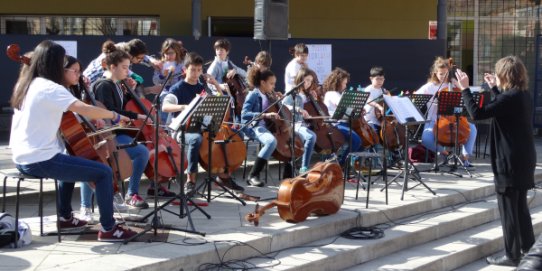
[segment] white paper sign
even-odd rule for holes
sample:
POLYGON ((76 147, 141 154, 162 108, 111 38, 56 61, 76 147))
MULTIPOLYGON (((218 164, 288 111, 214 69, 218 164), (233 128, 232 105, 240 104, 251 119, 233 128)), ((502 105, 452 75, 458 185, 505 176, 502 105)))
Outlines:
POLYGON ((77 58, 77 41, 70 41, 54 40, 54 42, 62 46, 66 51, 66 55, 69 55, 74 57, 77 58))
POLYGON ((309 68, 315 71, 317 75, 319 83, 323 83, 324 79, 331 73, 332 67, 332 44, 306 44, 309 50, 309 54, 307 62, 309 68))

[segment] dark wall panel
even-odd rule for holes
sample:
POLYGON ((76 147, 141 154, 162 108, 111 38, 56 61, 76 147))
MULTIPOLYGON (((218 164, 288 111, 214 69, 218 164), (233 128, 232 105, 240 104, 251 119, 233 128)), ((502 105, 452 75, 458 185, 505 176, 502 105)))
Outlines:
MULTIPOLYGON (((386 80, 385 87, 389 89, 415 89, 425 83, 431 63, 435 57, 444 53, 444 42, 437 40, 360 40, 318 39, 292 39, 285 41, 260 41, 247 38, 231 37, 232 48, 230 59, 235 63, 242 66, 242 61, 246 55, 253 59, 259 50, 271 48, 273 59, 272 69, 277 75, 277 89, 282 90, 284 69, 292 57, 288 52, 289 48, 300 42, 311 44, 332 44, 332 67, 342 67, 351 73, 351 86, 363 85, 369 84, 368 74, 371 67, 375 65, 383 66, 386 71, 386 80)), ((16 43, 20 45, 22 53, 32 50, 39 42, 45 39, 64 40, 78 40, 78 56, 84 67, 100 53, 101 44, 109 37, 97 36, 52 36, 0 35, 0 48, 7 48, 8 44, 16 43)), ((17 79, 19 64, 9 59, 5 53, 0 58, 0 66, 3 70, 0 74, 0 83, 2 87, 0 94, 0 103, 3 112, 7 112, 9 108, 8 102, 11 95, 13 86, 17 79)), ((218 38, 203 37, 199 40, 195 40, 191 37, 173 37, 183 41, 186 48, 191 51, 196 51, 207 61, 211 61, 214 56, 213 42, 218 38)), ((161 44, 165 37, 140 37, 146 43, 151 53, 158 56, 161 44)), ((139 65, 134 65, 133 70, 144 77, 146 86, 152 84, 152 69, 139 65)), ((134 37, 124 36, 114 36, 109 38, 116 42, 129 40, 134 37)), ((8 128, 3 125, 0 130, 8 128)))

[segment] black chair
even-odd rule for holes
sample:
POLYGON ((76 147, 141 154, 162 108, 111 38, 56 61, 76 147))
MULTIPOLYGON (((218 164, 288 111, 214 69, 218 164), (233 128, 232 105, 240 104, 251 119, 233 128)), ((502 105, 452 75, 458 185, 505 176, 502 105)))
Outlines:
MULTIPOLYGON (((4 176, 3 187, 3 199, 2 212, 5 212, 6 206, 6 187, 8 178, 17 179, 16 198, 15 228, 15 233, 19 232, 18 231, 19 209, 20 203, 20 185, 22 181, 29 180, 39 180, 39 200, 38 213, 40 217, 40 235, 44 237, 43 228, 43 180, 47 178, 38 177, 25 174, 18 172, 12 172, 0 171, 0 174, 4 176)), ((58 196, 58 182, 55 178, 54 182, 55 188, 55 200, 57 216, 56 227, 57 225, 57 230, 58 242, 61 242, 60 221, 59 207, 58 196)), ((17 247, 17 242, 15 242, 15 247, 17 247)))

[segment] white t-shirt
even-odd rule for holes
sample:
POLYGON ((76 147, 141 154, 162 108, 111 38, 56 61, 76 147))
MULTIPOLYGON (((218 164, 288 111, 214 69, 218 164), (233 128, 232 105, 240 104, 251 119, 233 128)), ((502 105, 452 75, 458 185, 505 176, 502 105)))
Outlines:
POLYGON ((50 159, 55 155, 63 151, 63 144, 60 139, 58 131, 60 126, 63 113, 67 110, 69 106, 77 100, 66 88, 49 80, 38 77, 33 80, 30 85, 26 96, 20 110, 15 109, 12 121, 10 141, 10 147, 12 150, 12 160, 17 164, 25 165, 45 161, 50 159))
POLYGON ((365 120, 370 124, 375 124, 380 126, 380 122, 377 118, 375 112, 375 107, 369 104, 369 102, 373 101, 381 95, 382 95, 382 89, 378 89, 374 88, 371 84, 364 89, 365 92, 369 92, 370 94, 364 107, 366 113, 364 116, 365 120))
POLYGON ((329 115, 332 117, 341 99, 342 95, 342 94, 337 91, 326 91, 324 98, 324 103, 328 109, 329 115))
MULTIPOLYGON (((424 85, 414 92, 416 94, 427 94, 434 95, 439 89, 439 85, 441 89, 447 88, 450 86, 447 84, 443 84, 437 83, 429 82, 424 85)), ((428 120, 432 121, 436 120, 438 105, 437 101, 433 102, 433 98, 432 98, 428 101, 427 106, 428 110, 427 119, 428 120)))
POLYGON ((285 73, 284 77, 285 87, 284 92, 286 92, 290 90, 294 87, 294 80, 302 66, 302 65, 297 62, 295 58, 294 57, 287 65, 285 69, 285 73))

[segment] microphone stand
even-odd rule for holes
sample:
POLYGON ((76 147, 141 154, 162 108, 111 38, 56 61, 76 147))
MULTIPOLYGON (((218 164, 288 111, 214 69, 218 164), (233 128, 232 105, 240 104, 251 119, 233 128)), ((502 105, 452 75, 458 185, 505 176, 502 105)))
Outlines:
MULTIPOLYGON (((124 245, 151 230, 154 230, 154 236, 157 236, 157 231, 159 226, 165 229, 172 229, 205 236, 205 232, 199 232, 195 231, 189 211, 187 210, 187 214, 191 230, 176 228, 164 225, 161 223, 157 212, 166 206, 179 196, 175 197, 169 200, 158 208, 158 187, 155 186, 154 209, 152 212, 143 217, 141 221, 145 221, 148 217, 153 216, 153 218, 150 226, 146 226, 144 230, 135 235, 131 238, 124 241, 124 245)), ((146 121, 150 118, 153 109, 156 110, 156 118, 154 118, 154 131, 155 135, 154 150, 155 154, 154 167, 154 179, 155 185, 157 185, 158 175, 158 142, 160 126, 160 119, 161 105, 160 96, 164 90, 166 85, 172 79, 172 73, 170 73, 167 78, 160 91, 155 97, 153 103, 153 108, 150 109, 148 114, 142 124, 142 126, 137 135, 141 132, 143 126, 146 125, 146 121)), ((181 183, 179 184, 181 187, 181 205, 185 204, 186 209, 187 208, 186 197, 184 194, 184 185, 182 181, 183 172, 177 171, 177 176, 181 175, 181 183)), ((198 208, 209 219, 211 219, 209 215, 195 204, 192 204, 198 208)), ((171 153, 168 152, 173 163, 175 165, 174 161, 171 156, 171 153)), ((181 157, 185 156, 181 151, 181 157)), ((181 163, 185 161, 181 158, 181 163)), ((133 141, 134 143, 136 138, 135 136, 133 141)), ((181 170, 184 165, 181 164, 181 170)), ((183 215, 181 211, 180 216, 183 215)))
POLYGON ((238 130, 227 138, 225 141, 229 141, 235 136, 241 133, 242 130, 246 127, 253 124, 253 122, 260 120, 263 114, 265 113, 271 108, 280 102, 286 97, 301 86, 302 86, 304 82, 301 82, 301 83, 293 87, 290 91, 286 92, 283 96, 272 103, 268 105, 268 107, 264 109, 258 114, 244 124, 240 126, 238 130))

